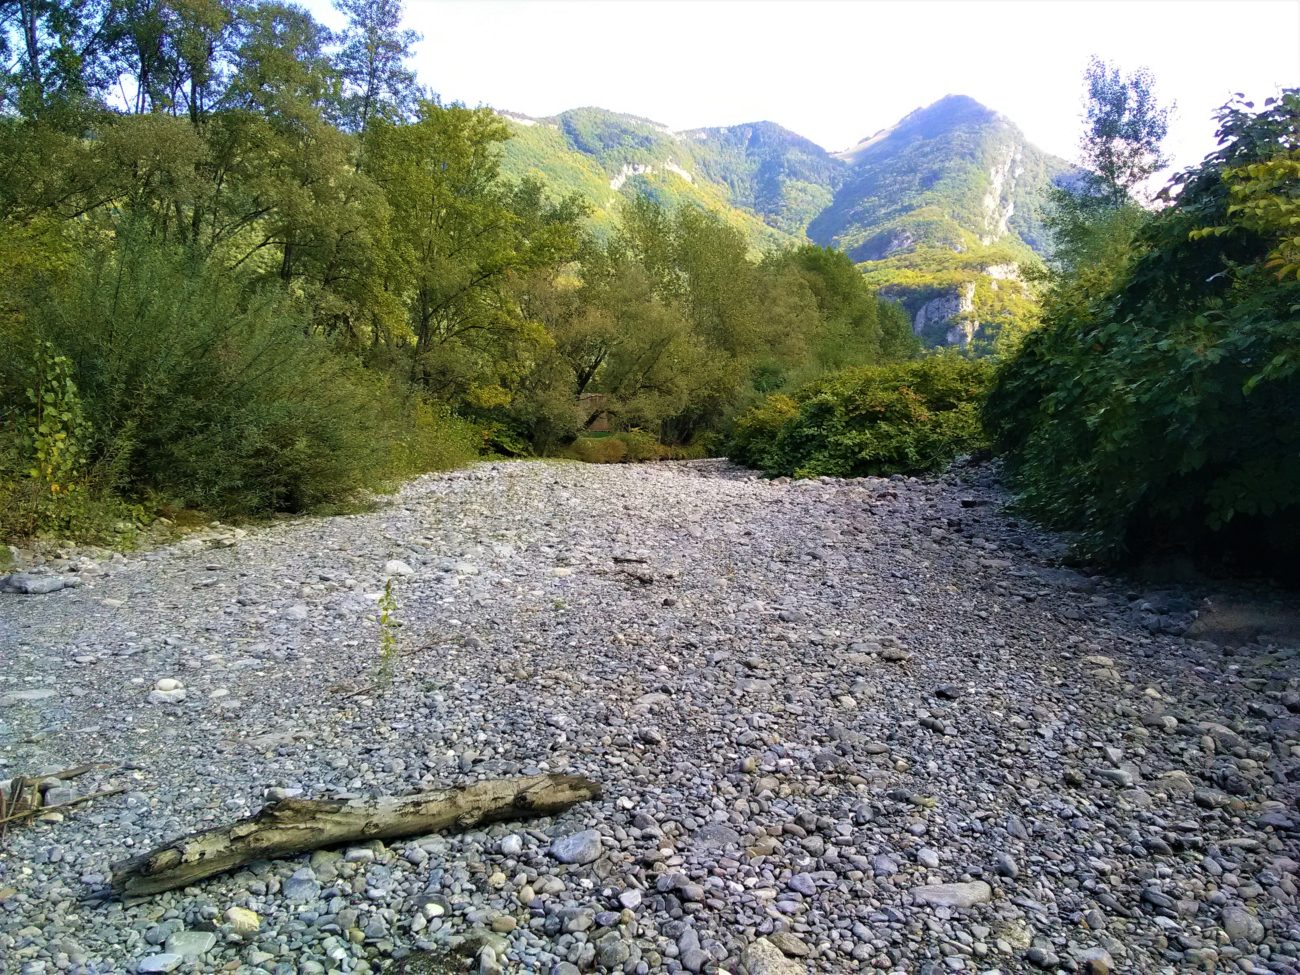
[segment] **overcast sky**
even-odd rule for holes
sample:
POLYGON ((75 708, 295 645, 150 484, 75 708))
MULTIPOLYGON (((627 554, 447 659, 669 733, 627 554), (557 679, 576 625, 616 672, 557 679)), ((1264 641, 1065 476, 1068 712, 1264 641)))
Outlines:
MULTIPOLYGON (((644 116, 678 129, 770 119, 832 150, 841 149, 948 93, 967 94, 1012 118, 1039 147, 1072 159, 1079 139, 1082 71, 1092 52, 1128 68, 1147 65, 1157 77, 1158 91, 1178 106, 1166 147, 1179 168, 1193 164, 1214 147, 1212 111, 1237 90, 1260 102, 1282 85, 1300 85, 1300 0, 1223 0, 1146 2, 1038 0, 1034 2, 920 2, 701 0, 407 0, 406 20, 423 35, 414 64, 421 82, 450 100, 544 116, 587 104, 644 116)), ((308 5, 323 21, 339 25, 329 0, 309 0, 308 5)))

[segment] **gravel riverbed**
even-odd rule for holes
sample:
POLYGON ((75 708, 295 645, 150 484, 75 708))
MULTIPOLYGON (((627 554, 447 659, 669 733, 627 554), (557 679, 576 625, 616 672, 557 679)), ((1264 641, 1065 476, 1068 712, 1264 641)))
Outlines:
POLYGON ((127 789, 11 828, 0 852, 0 972, 52 972, 445 973, 701 972, 758 975, 854 972, 1300 972, 1300 653, 1294 640, 1205 629, 1201 593, 1141 587, 1060 567, 1061 543, 1009 517, 987 468, 961 468, 940 479, 769 482, 719 462, 608 467, 519 462, 421 478, 368 513, 233 529, 215 525, 166 548, 114 557, 74 551, 10 582, 9 589, 69 587, 42 594, 0 593, 0 779, 96 762, 109 766, 52 788, 54 802, 121 784, 127 789), (558 816, 260 862, 191 887, 126 903, 105 894, 111 864, 177 835, 237 819, 275 797, 397 794, 484 778, 549 771, 582 773, 603 783, 603 796, 558 816), (391 684, 379 688, 378 597, 391 577, 397 650, 391 684))

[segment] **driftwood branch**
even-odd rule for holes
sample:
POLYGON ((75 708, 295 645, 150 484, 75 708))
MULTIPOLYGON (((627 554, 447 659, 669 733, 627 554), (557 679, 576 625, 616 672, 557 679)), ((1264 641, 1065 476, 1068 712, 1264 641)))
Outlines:
POLYGON ((20 812, 7 816, 0 820, 1 825, 54 812, 80 804, 95 799, 118 794, 126 791, 126 786, 120 785, 71 799, 65 802, 52 805, 27 808, 20 812))
POLYGON ((489 822, 556 813, 600 795, 600 784, 579 776, 539 775, 477 782, 470 785, 393 798, 340 800, 291 798, 269 803, 254 815, 234 823, 177 838, 145 854, 113 865, 113 889, 121 896, 147 895, 185 886, 256 860, 282 857, 349 842, 422 835, 450 829, 468 830, 489 822))
POLYGON ((0 790, 0 841, 6 836, 9 824, 36 817, 45 813, 76 805, 100 797, 117 794, 126 790, 126 786, 117 786, 55 805, 46 805, 42 784, 51 779, 66 781, 76 778, 93 770, 110 769, 110 765, 87 765, 73 767, 37 777, 19 775, 10 780, 6 789, 0 790))

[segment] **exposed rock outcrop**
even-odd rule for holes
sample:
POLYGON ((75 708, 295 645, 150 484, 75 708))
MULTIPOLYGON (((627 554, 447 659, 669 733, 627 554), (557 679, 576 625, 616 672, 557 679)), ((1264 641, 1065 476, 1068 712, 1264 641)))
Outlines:
POLYGON ((974 317, 975 282, 968 282, 959 286, 957 290, 943 294, 928 301, 919 308, 913 321, 913 332, 930 345, 954 345, 963 347, 969 345, 979 327, 979 323, 974 317))

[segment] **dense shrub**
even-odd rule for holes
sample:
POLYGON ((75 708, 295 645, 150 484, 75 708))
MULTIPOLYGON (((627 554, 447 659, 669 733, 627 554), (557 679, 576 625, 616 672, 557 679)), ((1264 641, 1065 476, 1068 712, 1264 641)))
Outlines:
POLYGON ((739 417, 728 453, 733 459, 776 475, 831 476, 930 472, 941 469, 957 455, 977 450, 986 445, 978 415, 992 370, 988 363, 952 354, 938 354, 899 364, 844 370, 798 390, 793 397, 776 395, 739 417))
POLYGON ((585 463, 609 464, 625 462, 628 457, 627 444, 622 440, 613 436, 596 437, 584 436, 574 441, 571 451, 573 457, 585 463))
MULTIPOLYGON (((475 455, 473 438, 464 426, 376 371, 366 370, 308 331, 287 296, 278 287, 248 294, 234 278, 213 264, 194 265, 185 254, 144 237, 125 236, 96 252, 58 288, 26 300, 27 320, 15 349, 17 361, 55 361, 73 384, 83 418, 77 446, 99 476, 99 489, 227 514, 303 510, 341 500, 403 474, 461 463, 475 455)), ((22 374, 8 369, 0 398, 8 415, 8 439, 21 447, 33 413, 22 406, 27 395, 22 374)), ((19 464, 9 463, 8 481, 31 479, 19 464)))
POLYGON ((567 452, 574 458, 587 463, 606 463, 641 462, 666 458, 675 454, 672 449, 661 444, 653 435, 641 430, 629 430, 601 436, 583 436, 576 439, 567 452))
POLYGON ((988 426, 1007 455, 1026 510, 1052 526, 1078 531, 1081 550, 1099 556, 1141 555, 1153 543, 1221 550, 1230 545, 1294 552, 1300 541, 1300 267, 1287 256, 1300 220, 1300 93, 1292 91, 1259 114, 1234 105, 1221 111, 1220 150, 1175 180, 1172 204, 1149 219, 1104 269, 1082 266, 1067 273, 1048 298, 1044 329, 1028 338, 1019 354, 1000 370, 988 407, 988 426))
POLYGON ((788 394, 771 394, 760 403, 738 417, 728 447, 728 455, 739 462, 761 470, 776 472, 783 467, 783 449, 782 434, 799 419, 799 406, 788 394))

